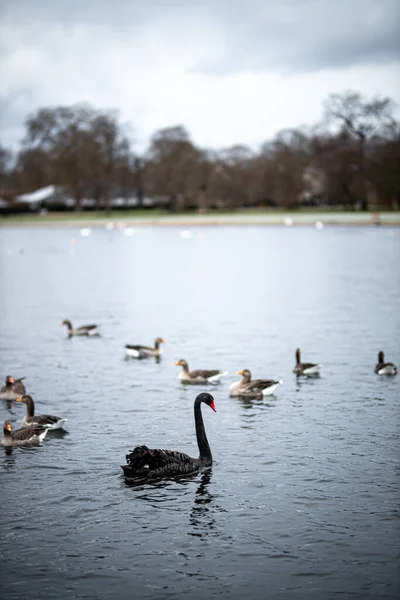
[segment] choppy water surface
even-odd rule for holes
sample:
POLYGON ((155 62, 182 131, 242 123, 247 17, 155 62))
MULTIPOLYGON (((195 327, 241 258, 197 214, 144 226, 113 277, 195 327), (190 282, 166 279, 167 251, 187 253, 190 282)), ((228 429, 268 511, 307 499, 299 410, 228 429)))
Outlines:
MULTIPOLYGON (((9 599, 191 599, 336 598, 396 598, 399 591, 398 550, 399 535, 398 504, 399 395, 400 377, 382 379, 372 374, 378 350, 385 350, 387 359, 400 363, 399 261, 400 231, 383 228, 209 228, 197 230, 186 240, 176 228, 141 228, 131 237, 119 231, 93 230, 89 237, 80 237, 78 229, 1 229, 1 377, 26 375, 26 387, 36 401, 38 411, 68 417, 68 434, 47 439, 42 448, 16 450, 9 457, 1 449, 1 587, 9 599), (231 374, 212 391, 218 413, 202 408, 215 461, 212 470, 189 480, 131 487, 125 484, 120 467, 132 446, 143 443, 197 454, 193 418, 193 399, 202 388, 182 388, 174 361, 186 357, 191 368, 226 368, 231 374), (237 370, 249 367, 255 376, 285 379, 276 397, 252 402, 229 398, 228 390, 237 370), (123 343, 149 343, 159 334, 167 339, 161 363, 124 360, 123 343), (295 347, 302 346, 304 360, 323 364, 321 379, 298 381, 292 373, 295 347), (68 339, 59 322, 68 317, 77 325, 95 321, 101 325, 101 339, 68 339)), ((1 402, 0 417, 20 421, 26 408, 1 402)))

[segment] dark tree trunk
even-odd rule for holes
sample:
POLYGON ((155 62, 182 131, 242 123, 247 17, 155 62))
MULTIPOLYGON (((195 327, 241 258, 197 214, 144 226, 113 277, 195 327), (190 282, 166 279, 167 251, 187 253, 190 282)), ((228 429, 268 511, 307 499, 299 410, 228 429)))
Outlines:
POLYGON ((143 207, 144 196, 143 177, 143 173, 141 161, 139 158, 135 158, 134 164, 135 168, 135 175, 136 191, 138 207, 140 208, 143 207))

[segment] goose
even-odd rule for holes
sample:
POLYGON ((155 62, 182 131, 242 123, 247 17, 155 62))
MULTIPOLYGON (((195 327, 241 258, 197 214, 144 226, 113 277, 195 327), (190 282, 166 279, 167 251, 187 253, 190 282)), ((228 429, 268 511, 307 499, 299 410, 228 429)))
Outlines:
POLYGON ((25 394, 26 390, 24 384, 21 383, 24 377, 15 380, 12 376, 8 375, 5 380, 5 385, 1 388, 0 393, 0 398, 6 400, 16 400, 21 394, 25 394))
POLYGON ((160 345, 166 343, 165 338, 157 337, 154 344, 154 348, 146 346, 138 345, 125 345, 126 355, 132 358, 140 359, 152 357, 160 357, 163 351, 160 345))
POLYGON ((86 325, 74 329, 70 320, 66 319, 62 321, 61 325, 67 327, 68 331, 68 337, 77 336, 99 336, 98 327, 96 324, 86 325))
POLYGON ((27 412, 23 419, 21 423, 21 428, 26 428, 32 425, 38 425, 47 426, 49 430, 62 429, 67 419, 51 415, 35 415, 35 407, 33 399, 30 395, 25 395, 17 398, 17 402, 21 402, 25 404, 27 408, 27 412))
POLYGON ((261 399, 265 396, 272 395, 279 385, 283 384, 283 380, 251 380, 251 373, 249 369, 245 369, 237 372, 238 375, 242 375, 242 380, 233 383, 230 387, 230 396, 235 397, 242 396, 248 398, 257 399, 261 399))
POLYGON ((292 372, 298 375, 306 375, 306 376, 319 374, 320 367, 322 366, 318 364, 306 363, 301 363, 301 351, 298 347, 295 354, 296 358, 296 364, 292 372))
POLYGON ((11 421, 7 420, 4 422, 3 433, 3 438, 0 444, 4 447, 38 445, 43 441, 47 434, 48 428, 41 425, 34 425, 16 430, 13 430, 11 421))
POLYGON ((187 361, 182 359, 174 363, 174 366, 182 366, 182 370, 179 375, 179 379, 183 382, 181 383, 200 385, 208 383, 218 383, 220 379, 224 376, 228 375, 227 371, 223 372, 219 370, 206 370, 200 369, 192 371, 189 371, 189 367, 187 361))
POLYGON ((151 480, 163 478, 168 478, 176 476, 193 474, 198 472, 212 464, 212 455, 205 431, 201 409, 201 404, 204 403, 216 412, 214 398, 208 393, 200 393, 196 398, 194 402, 194 412, 196 435, 199 452, 199 458, 194 458, 182 452, 160 449, 151 449, 144 445, 135 447, 126 457, 127 464, 121 466, 126 477, 151 480))
POLYGON ((397 368, 393 363, 384 361, 384 353, 385 352, 381 351, 378 354, 378 363, 375 368, 374 370, 375 374, 382 375, 388 375, 393 376, 397 375, 397 368))

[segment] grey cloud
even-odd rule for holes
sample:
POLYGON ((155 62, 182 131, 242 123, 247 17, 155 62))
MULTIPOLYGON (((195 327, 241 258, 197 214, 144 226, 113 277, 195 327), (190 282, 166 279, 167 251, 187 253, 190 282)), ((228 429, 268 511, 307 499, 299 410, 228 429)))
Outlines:
POLYGON ((104 28, 109 39, 130 36, 149 27, 169 31, 175 38, 181 29, 194 30, 199 37, 203 36, 205 45, 209 43, 209 30, 217 33, 224 49, 216 51, 214 58, 196 66, 195 71, 218 74, 249 70, 313 71, 325 68, 345 67, 361 63, 400 60, 400 3, 396 0, 146 0, 34 0, 3 0, 3 24, 24 24, 29 31, 53 25, 66 28, 78 26, 89 29, 104 28))

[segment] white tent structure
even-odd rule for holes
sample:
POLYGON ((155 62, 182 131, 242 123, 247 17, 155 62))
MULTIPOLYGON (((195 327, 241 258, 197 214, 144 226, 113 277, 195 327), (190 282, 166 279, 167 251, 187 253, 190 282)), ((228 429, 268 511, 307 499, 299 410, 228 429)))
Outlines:
POLYGON ((71 207, 75 204, 72 199, 65 196, 62 190, 59 186, 51 185, 38 189, 31 193, 23 194, 16 197, 17 202, 28 204, 32 210, 37 210, 46 204, 59 204, 67 207, 71 207))

